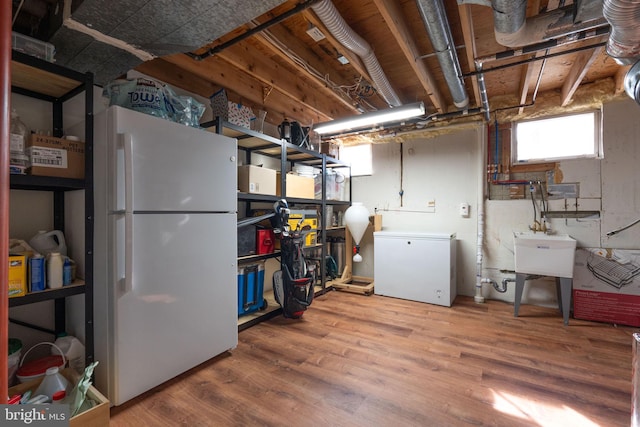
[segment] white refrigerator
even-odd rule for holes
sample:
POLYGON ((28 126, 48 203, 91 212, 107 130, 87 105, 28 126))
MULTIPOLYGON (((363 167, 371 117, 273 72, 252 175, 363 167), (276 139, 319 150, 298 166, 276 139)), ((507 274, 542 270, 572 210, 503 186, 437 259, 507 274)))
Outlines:
POLYGON ((119 405, 237 345, 236 186, 236 140, 119 107, 114 106, 95 116, 94 167, 95 210, 94 280, 94 321, 96 373, 96 387, 109 397, 112 404, 119 405))

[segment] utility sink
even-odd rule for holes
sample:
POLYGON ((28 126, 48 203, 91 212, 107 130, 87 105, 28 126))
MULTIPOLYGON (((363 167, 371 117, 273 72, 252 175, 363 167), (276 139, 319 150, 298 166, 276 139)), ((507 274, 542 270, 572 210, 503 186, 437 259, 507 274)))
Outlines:
POLYGON ((516 273, 520 273, 568 278, 572 278, 575 258, 576 240, 565 234, 560 234, 548 235, 541 232, 537 233, 529 232, 514 232, 515 266, 516 273))

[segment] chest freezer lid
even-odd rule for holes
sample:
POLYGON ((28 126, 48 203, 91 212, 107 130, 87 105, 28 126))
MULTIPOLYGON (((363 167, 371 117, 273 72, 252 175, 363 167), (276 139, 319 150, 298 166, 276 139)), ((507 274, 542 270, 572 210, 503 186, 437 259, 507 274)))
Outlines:
POLYGON ((374 233, 374 237, 393 238, 400 238, 404 239, 409 238, 414 239, 437 240, 450 240, 456 238, 456 232, 423 232, 401 231, 378 231, 374 233))

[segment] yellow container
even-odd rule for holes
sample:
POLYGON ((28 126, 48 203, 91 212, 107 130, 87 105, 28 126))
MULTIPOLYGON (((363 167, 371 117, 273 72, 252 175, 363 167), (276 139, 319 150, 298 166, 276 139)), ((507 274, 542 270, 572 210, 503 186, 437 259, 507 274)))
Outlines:
POLYGON ((8 290, 8 294, 9 298, 14 297, 18 297, 26 295, 27 291, 27 270, 26 263, 27 257, 24 255, 9 255, 8 290))
POLYGON ((318 215, 315 210, 291 210, 288 221, 291 231, 299 230, 308 225, 311 229, 305 234, 304 247, 308 247, 316 245, 317 241, 318 215))

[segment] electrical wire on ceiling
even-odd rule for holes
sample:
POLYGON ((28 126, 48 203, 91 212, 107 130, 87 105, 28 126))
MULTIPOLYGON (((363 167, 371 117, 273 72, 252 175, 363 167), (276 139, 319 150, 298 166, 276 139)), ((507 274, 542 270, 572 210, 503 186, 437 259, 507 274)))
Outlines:
MULTIPOLYGON (((360 90, 362 80, 362 76, 356 79, 355 83, 351 85, 340 85, 334 82, 330 79, 329 74, 324 75, 312 66, 282 42, 275 37, 269 30, 262 30, 263 37, 297 65, 319 80, 323 81, 326 86, 351 103, 355 102, 366 111, 373 111, 377 109, 364 99, 364 95, 360 90), (365 104, 367 108, 362 107, 362 104, 365 104)), ((257 21, 251 21, 251 24, 258 26, 257 21)))

